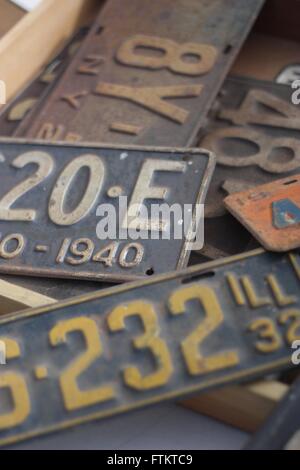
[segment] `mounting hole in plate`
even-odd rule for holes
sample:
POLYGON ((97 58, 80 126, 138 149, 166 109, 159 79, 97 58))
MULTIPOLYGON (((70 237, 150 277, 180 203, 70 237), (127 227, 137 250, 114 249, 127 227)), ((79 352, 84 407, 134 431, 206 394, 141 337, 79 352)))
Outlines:
POLYGON ((290 180, 283 183, 285 185, 290 185, 298 182, 298 180, 296 179, 292 179, 294 180, 290 180))
POLYGON ((153 268, 149 268, 148 270, 147 268, 146 275, 151 276, 154 274, 154 269, 153 268))

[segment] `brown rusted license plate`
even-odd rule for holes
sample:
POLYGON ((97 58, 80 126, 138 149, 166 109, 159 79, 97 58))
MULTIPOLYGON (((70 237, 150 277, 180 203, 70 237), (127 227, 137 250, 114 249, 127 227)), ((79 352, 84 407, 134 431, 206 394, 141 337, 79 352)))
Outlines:
POLYGON ((223 202, 224 196, 276 180, 280 177, 290 176, 300 172, 300 108, 292 103, 291 99, 293 91, 290 86, 246 78, 233 77, 227 79, 213 108, 208 125, 201 131, 199 145, 216 153, 217 157, 217 166, 209 190, 206 203, 206 217, 215 217, 225 214, 225 208, 223 202))
POLYGON ((250 240, 249 234, 242 227, 238 227, 237 223, 231 215, 227 215, 223 200, 227 195, 270 182, 300 172, 300 108, 292 103, 291 97, 293 90, 288 86, 266 81, 236 77, 230 77, 226 81, 215 102, 211 111, 207 125, 200 132, 200 146, 215 151, 217 156, 217 164, 209 190, 205 206, 206 221, 205 226, 205 239, 211 245, 202 250, 203 254, 212 253, 212 257, 219 257, 219 251, 232 254, 246 250, 250 240))
POLYGON ((232 382, 239 381, 293 367, 294 347, 299 349, 300 331, 299 327, 300 315, 300 258, 298 253, 275 254, 258 251, 133 283, 130 283, 78 298, 8 316, 0 320, 0 343, 6 353, 6 366, 0 366, 0 443, 4 445, 128 411, 165 400, 170 400, 232 382))
POLYGON ((34 111, 38 104, 43 101, 47 97, 53 83, 62 73, 66 68, 72 57, 76 52, 80 44, 87 32, 87 28, 82 28, 74 36, 57 56, 48 64, 40 75, 22 91, 14 100, 3 107, 0 106, 0 136, 8 136, 19 135, 27 129, 28 124, 34 116, 34 111))
POLYGON ((152 2, 145 0, 108 0, 82 47, 26 134, 26 136, 51 140, 87 141, 129 144, 185 146, 196 142, 197 133, 204 120, 228 70, 263 4, 263 0, 232 0, 228 1, 218 0, 163 0, 152 2))
POLYGON ((15 141, 1 139, 0 144, 0 161, 1 177, 0 200, 0 272, 40 276, 120 281, 124 281, 180 268, 186 265, 189 257, 189 239, 198 211, 199 205, 203 204, 215 162, 214 156, 205 150, 114 146, 99 144, 57 144, 34 141, 15 141))

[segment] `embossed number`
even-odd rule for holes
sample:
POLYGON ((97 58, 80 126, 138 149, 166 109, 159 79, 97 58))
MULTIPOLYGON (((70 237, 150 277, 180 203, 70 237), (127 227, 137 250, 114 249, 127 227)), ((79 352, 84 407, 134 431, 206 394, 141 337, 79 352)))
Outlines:
POLYGON ((102 352, 102 348, 99 337, 97 325, 93 320, 85 317, 80 317, 60 322, 49 332, 50 341, 51 345, 56 346, 67 341, 67 334, 78 331, 82 333, 86 342, 87 348, 86 352, 81 355, 73 361, 61 375, 60 380, 60 384, 66 409, 70 410, 74 410, 101 402, 113 399, 116 395, 113 387, 109 385, 99 387, 87 390, 80 390, 76 381, 80 374, 84 372, 95 360, 101 356, 102 352))
POLYGON ((145 331, 143 335, 133 340, 134 348, 140 350, 149 349, 155 358, 157 365, 157 370, 150 374, 143 376, 137 368, 132 366, 127 367, 124 371, 124 381, 130 387, 137 390, 148 390, 162 386, 167 383, 173 372, 173 366, 169 351, 165 342, 159 337, 160 329, 157 321, 157 317, 154 309, 151 304, 141 301, 135 301, 128 304, 118 306, 112 311, 108 317, 108 323, 109 329, 114 332, 126 329, 125 319, 132 316, 138 316, 142 321, 145 331))
POLYGON ((194 285, 175 292, 170 296, 169 305, 172 315, 185 314, 185 304, 189 301, 195 299, 201 303, 204 309, 206 317, 200 325, 186 338, 181 343, 182 352, 188 369, 191 375, 196 375, 211 372, 217 370, 235 366, 239 363, 239 357, 236 351, 231 351, 221 352, 212 356, 205 358, 200 354, 199 345, 203 342, 205 338, 215 330, 222 324, 224 319, 222 310, 215 293, 211 288, 201 285, 194 285))
POLYGON ((122 64, 155 70, 167 68, 176 73, 193 76, 205 74, 211 70, 215 63, 217 55, 217 51, 214 46, 203 44, 191 43, 179 44, 172 40, 153 36, 141 35, 135 35, 124 42, 119 49, 117 53, 117 58, 122 64), (151 56, 135 52, 138 48, 150 50, 158 50, 164 53, 161 57, 151 56), (193 63, 183 59, 189 56, 197 59, 193 63))

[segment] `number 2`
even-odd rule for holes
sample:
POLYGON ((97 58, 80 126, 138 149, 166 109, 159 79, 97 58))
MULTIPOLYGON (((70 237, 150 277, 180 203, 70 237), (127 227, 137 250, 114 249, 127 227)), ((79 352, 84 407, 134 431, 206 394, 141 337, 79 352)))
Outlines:
POLYGON ((38 185, 48 177, 53 170, 54 164, 52 157, 48 153, 37 151, 33 152, 28 152, 17 157, 11 164, 16 168, 23 168, 27 165, 33 163, 38 165, 38 170, 31 176, 13 188, 0 200, 0 220, 19 221, 34 221, 36 216, 36 211, 31 209, 11 209, 12 205, 21 197, 29 191, 38 185))
POLYGON ((93 320, 85 317, 80 317, 60 322, 49 332, 50 342, 53 347, 65 342, 69 333, 76 331, 80 331, 83 335, 86 342, 87 348, 86 352, 73 361, 62 373, 60 379, 60 384, 66 409, 70 411, 115 398, 115 392, 112 386, 104 386, 88 390, 80 390, 76 381, 80 374, 90 366, 92 362, 101 356, 102 352, 102 346, 100 342, 97 325, 93 320))
POLYGON ((238 354, 234 351, 229 351, 221 353, 205 358, 199 353, 199 345, 203 342, 206 337, 221 325, 224 319, 220 305, 214 292, 210 287, 199 285, 194 285, 180 290, 172 294, 169 300, 169 305, 172 315, 185 314, 185 303, 196 298, 202 304, 205 311, 206 316, 202 323, 185 339, 181 343, 182 352, 186 362, 190 374, 195 375, 206 373, 234 366, 239 363, 239 359, 238 354))
MULTIPOLYGON (((105 168, 100 157, 93 155, 83 155, 74 159, 67 165, 58 178, 50 196, 50 200, 48 210, 50 219, 56 224, 63 226, 72 225, 78 222, 88 215, 91 209, 95 203, 100 193, 105 175, 105 168), (89 168, 89 181, 84 194, 81 200, 75 208, 70 212, 65 212, 64 205, 68 190, 77 174, 84 167, 89 168)), ((35 221, 37 211, 32 209, 11 209, 17 200, 45 180, 52 172, 54 168, 54 162, 52 158, 47 152, 36 151, 23 154, 16 158, 11 164, 16 168, 23 168, 28 164, 34 164, 38 165, 38 170, 31 176, 10 190, 0 201, 0 220, 19 221, 35 221)))

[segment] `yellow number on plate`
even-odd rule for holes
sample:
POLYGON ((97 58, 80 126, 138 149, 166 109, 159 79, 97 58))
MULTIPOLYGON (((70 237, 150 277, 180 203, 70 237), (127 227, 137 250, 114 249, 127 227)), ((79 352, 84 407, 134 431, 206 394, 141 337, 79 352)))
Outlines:
POLYGON ((294 341, 299 340, 300 338, 300 310, 296 309, 288 309, 290 310, 283 311, 280 315, 278 319, 278 322, 283 325, 285 324, 289 324, 286 334, 286 340, 289 345, 292 345, 294 341))
POLYGON ((255 343, 255 347, 258 351, 266 354, 274 352, 278 350, 282 345, 282 340, 280 334, 277 330, 276 326, 272 319, 263 317, 262 318, 258 318, 251 322, 248 329, 253 332, 257 332, 260 340, 255 343))
POLYGON ((239 362, 238 354, 234 351, 229 351, 221 353, 205 358, 200 354, 199 345, 203 342, 205 338, 222 324, 224 317, 218 300, 213 290, 207 286, 193 285, 173 293, 169 300, 169 304, 170 310, 173 315, 181 314, 185 314, 185 306, 186 302, 196 299, 200 302, 204 309, 206 317, 203 321, 187 338, 182 341, 181 346, 188 370, 192 375, 196 375, 230 367, 237 365, 239 362))
MULTIPOLYGON (((14 427, 23 423, 30 414, 31 408, 30 400, 27 387, 24 379, 21 374, 14 372, 7 372, 3 374, 0 374, 0 389, 5 388, 10 389, 14 405, 14 409, 10 412, 4 414, 0 414, 0 430, 2 430, 14 427)), ((20 351, 18 343, 12 339, 2 338, 1 340, 3 341, 6 347, 6 357, 8 360, 18 358, 20 355, 20 351)))
POLYGON ((90 366, 94 360, 100 357, 102 353, 102 348, 99 337, 97 325, 93 320, 85 317, 80 317, 60 322, 49 332, 50 341, 53 346, 66 342, 67 334, 76 331, 81 332, 85 339, 87 347, 87 351, 78 358, 74 360, 70 366, 63 372, 60 378, 60 384, 66 409, 70 410, 74 410, 112 399, 115 397, 115 392, 112 386, 104 386, 88 390, 80 390, 76 381, 80 374, 90 366))
POLYGON ((135 348, 140 350, 145 349, 150 349, 158 365, 157 370, 151 374, 146 376, 142 376, 139 370, 135 367, 129 366, 124 371, 124 379, 126 384, 130 387, 139 390, 149 390, 166 384, 173 373, 173 367, 169 351, 164 341, 159 337, 160 329, 157 321, 157 317, 154 309, 151 304, 141 301, 135 301, 128 304, 116 307, 111 313, 108 318, 108 323, 110 330, 114 332, 122 330, 126 328, 125 323, 125 319, 131 316, 139 316, 143 323, 145 331, 143 335, 133 340, 133 344, 135 348))

